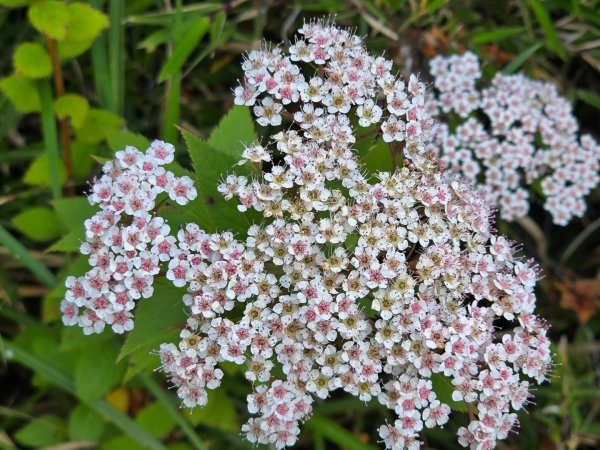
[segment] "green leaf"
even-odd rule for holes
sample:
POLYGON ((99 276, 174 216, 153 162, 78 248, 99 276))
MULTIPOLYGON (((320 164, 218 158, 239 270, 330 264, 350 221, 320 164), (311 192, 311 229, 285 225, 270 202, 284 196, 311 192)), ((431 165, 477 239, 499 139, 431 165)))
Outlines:
POLYGON ((22 113, 39 112, 41 109, 41 102, 35 82, 27 78, 15 75, 14 75, 0 79, 0 90, 10 101, 18 111, 22 113))
POLYGON ((195 426, 199 424, 207 425, 225 431, 238 431, 239 425, 236 411, 231 400, 223 389, 208 390, 208 404, 203 408, 195 408, 189 411, 189 414, 184 413, 184 417, 188 417, 189 421, 195 426))
POLYGON ((359 157, 364 166, 371 175, 381 171, 387 171, 391 172, 393 169, 392 158, 390 151, 389 144, 385 142, 380 137, 367 151, 359 152, 359 157))
POLYGON ((77 138, 86 143, 96 144, 107 138, 107 132, 121 128, 124 124, 124 120, 119 116, 107 110, 101 109, 91 108, 85 118, 84 122, 80 128, 75 131, 77 138))
POLYGON ((484 44, 493 43, 503 40, 524 32, 524 29, 521 27, 498 27, 491 31, 486 31, 475 34, 472 37, 472 43, 480 45, 484 44))
POLYGON ((539 42, 526 49, 518 55, 508 64, 501 71, 506 74, 511 74, 518 70, 530 57, 534 55, 537 50, 542 47, 543 43, 539 42))
POLYGON ((318 414, 314 414, 306 423, 305 426, 315 431, 319 432, 323 436, 332 442, 348 450, 373 450, 376 449, 372 446, 359 440, 359 437, 342 427, 333 421, 326 418, 318 414))
POLYGON ((12 8, 20 7, 28 5, 31 1, 32 0, 0 0, 0 5, 5 7, 12 8))
POLYGON ((128 436, 119 436, 109 440, 109 441, 102 445, 101 450, 145 450, 145 447, 141 445, 133 439, 128 436))
POLYGON ((18 430, 14 436, 15 440, 20 444, 36 448, 47 447, 58 444, 64 441, 66 434, 65 424, 59 416, 51 415, 43 415, 18 430))
POLYGON ((224 153, 234 156, 237 163, 241 158, 245 146, 250 145, 256 138, 253 120, 249 108, 244 106, 234 106, 220 122, 218 126, 214 130, 208 140, 208 143, 224 153))
POLYGON ((63 238, 47 250, 49 251, 77 251, 81 243, 85 237, 84 220, 94 215, 97 210, 96 206, 90 204, 86 197, 73 197, 56 200, 53 203, 54 207, 60 220, 67 229, 68 233, 63 238))
POLYGON ((110 130, 105 130, 105 134, 110 148, 115 152, 123 149, 127 146, 133 146, 144 152, 150 145, 150 141, 145 137, 139 134, 129 131, 117 129, 112 129, 110 130))
POLYGON ((172 342, 176 340, 187 317, 182 306, 181 301, 184 291, 171 285, 155 283, 153 298, 140 301, 136 310, 134 322, 134 328, 128 335, 119 355, 119 360, 140 349, 146 350, 153 343, 156 349, 162 342, 172 342))
MULTIPOLYGON (((206 231, 229 230, 244 233, 250 224, 247 214, 243 214, 238 211, 236 200, 226 201, 218 191, 217 187, 240 158, 228 153, 218 150, 207 142, 200 140, 188 132, 184 131, 182 133, 187 145, 190 156, 195 169, 194 178, 197 182, 198 197, 187 205, 187 209, 197 217, 197 221, 206 231)), ((249 173, 250 169, 246 166, 238 166, 237 171, 240 175, 249 173)))
MULTIPOLYGON (((27 170, 24 176, 23 181, 28 184, 45 187, 49 187, 50 185, 49 176, 50 168, 47 154, 45 153, 35 158, 27 170)), ((66 169, 63 162, 59 160, 58 169, 58 176, 61 184, 65 182, 67 178, 66 169)))
POLYGON ((589 105, 599 110, 600 110, 600 95, 590 90, 579 89, 576 93, 577 97, 589 105))
POLYGON ((433 387, 433 390, 436 394, 438 399, 443 403, 447 404, 453 410, 461 412, 468 412, 469 406, 466 402, 462 401, 457 402, 452 399, 452 394, 455 389, 450 380, 440 372, 435 374, 432 374, 431 379, 433 387))
POLYGON ((67 5, 62 1, 48 1, 35 2, 29 7, 28 14, 29 19, 35 29, 41 33, 45 34, 50 37, 59 41, 63 40, 67 33, 67 27, 70 15, 67 9, 67 5))
POLYGON ((548 46, 555 54, 562 58, 566 58, 566 53, 558 37, 550 16, 547 10, 547 6, 544 6, 540 0, 527 0, 527 2, 533 11, 545 35, 548 46))
POLYGON ((221 11, 214 17, 213 22, 211 27, 210 36, 211 45, 216 45, 220 40, 226 20, 227 16, 225 11, 221 11))
POLYGON ((72 411, 69 416, 68 431, 69 429, 69 438, 73 441, 86 441, 96 443, 100 440, 105 427, 103 418, 88 407, 82 404, 78 404, 72 411))
POLYGON ((90 49, 93 43, 93 39, 85 41, 74 41, 66 39, 57 44, 59 58, 63 59, 67 59, 76 57, 84 53, 89 49, 90 49))
POLYGON ((19 45, 16 49, 13 55, 13 61, 16 73, 23 75, 29 78, 36 79, 47 77, 52 73, 52 65, 50 57, 45 49, 40 44, 31 42, 27 42, 19 45))
POLYGON ((82 354, 77 362, 74 375, 76 394, 85 401, 91 401, 100 398, 106 394, 115 386, 119 383, 124 372, 125 364, 116 362, 118 352, 115 347, 108 345, 100 345, 86 349, 82 354))
POLYGON ((71 143, 71 152, 73 171, 73 176, 77 179, 82 179, 87 178, 90 170, 95 162, 92 156, 97 149, 97 146, 93 144, 88 144, 77 140, 71 143))
POLYGON ((78 128, 82 126, 89 109, 89 103, 83 96, 76 94, 65 94, 58 98, 54 102, 54 111, 59 119, 69 118, 74 128, 78 128))
POLYGON ((153 402, 139 412, 135 420, 136 422, 150 434, 155 437, 162 438, 169 434, 175 426, 175 422, 169 413, 161 403, 157 402, 153 402))
MULTIPOLYGON (((84 3, 76 2, 67 4, 68 12, 70 16, 70 22, 67 29, 66 40, 73 42, 81 42, 90 43, 98 37, 102 30, 109 26, 109 19, 105 14, 89 5, 84 3)), ((120 26, 120 24, 115 24, 115 26, 120 26)))
POLYGON ((165 80, 179 70, 180 70, 185 61, 197 46, 202 38, 209 28, 210 23, 206 18, 200 17, 196 23, 183 33, 181 37, 177 39, 173 52, 160 71, 158 79, 160 83, 165 80))
POLYGON ((38 241, 49 241, 60 235, 61 228, 54 211, 45 207, 33 207, 24 210, 12 219, 13 225, 21 232, 31 239, 38 241))

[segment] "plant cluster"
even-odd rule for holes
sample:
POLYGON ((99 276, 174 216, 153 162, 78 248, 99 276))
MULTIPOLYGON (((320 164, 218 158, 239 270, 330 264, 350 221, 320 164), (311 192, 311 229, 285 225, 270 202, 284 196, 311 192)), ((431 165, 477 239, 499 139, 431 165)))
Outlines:
POLYGON ((521 74, 507 75, 497 72, 487 87, 477 87, 481 72, 477 56, 470 51, 462 55, 438 56, 431 60, 430 67, 435 89, 429 106, 437 120, 430 148, 439 155, 443 164, 478 186, 491 204, 497 205, 503 219, 510 221, 528 214, 530 207, 530 190, 536 191, 544 198, 544 207, 551 215, 555 224, 565 226, 575 217, 582 217, 587 208, 585 197, 600 183, 600 145, 589 135, 578 136, 578 123, 567 100, 559 95, 556 85, 530 78, 521 74))
POLYGON ((206 232, 194 223, 186 223, 174 235, 163 219, 149 214, 162 194, 183 205, 197 195, 188 178, 177 178, 160 166, 173 158, 168 144, 155 142, 145 155, 130 147, 104 166, 104 176, 95 182, 89 200, 102 210, 86 223, 88 241, 81 246, 94 268, 80 279, 70 278, 63 307, 65 323, 82 325, 88 332, 99 332, 107 322, 119 333, 132 328, 128 309, 136 298, 150 296, 152 278, 160 273, 187 292, 183 297, 189 316, 178 344, 164 343, 159 350, 162 366, 185 406, 206 406, 209 390, 218 388, 224 375, 219 363, 240 364, 253 387, 247 401, 252 418, 242 427, 248 440, 281 448, 293 445, 315 402, 340 388, 364 401, 376 400, 397 414, 396 422, 380 426, 379 433, 387 448, 419 448, 422 428, 444 426, 457 403, 469 411, 470 423, 457 431, 460 444, 475 449, 491 449, 516 426, 516 412, 530 400, 529 385, 545 381, 551 360, 545 323, 534 314, 537 266, 516 256, 514 244, 494 233, 490 207, 469 185, 438 168, 425 151, 431 122, 425 105, 425 87, 414 75, 406 82, 391 74, 392 62, 369 55, 358 36, 325 22, 309 22, 300 29, 301 36, 288 50, 264 48, 249 53, 244 63, 245 79, 236 91, 236 102, 252 107, 259 125, 278 127, 284 120, 290 124, 271 134, 269 143, 248 142, 239 164, 255 168, 253 175, 228 174, 218 189, 226 199, 237 199, 240 213, 253 210, 263 213, 263 222, 249 226, 244 237, 228 232, 206 232), (393 158, 402 152, 405 166, 398 170, 367 175, 353 148, 356 139, 352 119, 389 142, 393 158), (440 382, 452 385, 451 401, 438 398, 440 382), (75 307, 88 308, 77 320, 75 307))

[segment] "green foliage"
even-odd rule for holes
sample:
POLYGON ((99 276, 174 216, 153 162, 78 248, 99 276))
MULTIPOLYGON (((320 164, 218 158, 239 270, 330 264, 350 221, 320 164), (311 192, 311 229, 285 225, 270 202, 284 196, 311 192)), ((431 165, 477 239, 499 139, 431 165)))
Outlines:
POLYGON ((59 119, 69 118, 74 128, 80 128, 83 124, 90 108, 89 103, 83 96, 76 94, 65 94, 55 100, 54 105, 54 111, 59 119))
POLYGON ((48 414, 35 419, 31 422, 19 430, 15 435, 15 440, 20 444, 36 448, 53 446, 63 442, 66 436, 66 428, 63 420, 59 416, 48 414))
POLYGON ((53 1, 47 0, 34 3, 29 7, 28 14, 29 19, 34 28, 41 33, 45 34, 49 37, 60 41, 64 39, 67 33, 67 26, 69 25, 70 15, 66 4, 62 1, 53 1))
POLYGON ((240 425, 237 418, 237 413, 231 400, 222 388, 217 390, 208 390, 208 404, 203 408, 195 408, 187 412, 190 422, 195 425, 201 424, 211 426, 226 431, 235 432, 239 430, 240 425))
POLYGON ((0 79, 0 90, 11 102, 19 112, 26 113, 37 112, 41 110, 40 98, 35 84, 32 80, 18 75, 14 75, 0 79))
MULTIPOLYGON (((28 184, 43 187, 50 187, 50 180, 48 176, 50 169, 49 159, 47 154, 43 154, 35 158, 25 173, 23 179, 24 182, 28 184)), ((63 162, 59 160, 58 171, 58 176, 61 183, 65 182, 67 178, 66 170, 63 162)))
POLYGON ((83 404, 80 404, 75 407, 69 416, 68 427, 69 438, 73 441, 85 441, 95 443, 99 441, 105 428, 104 419, 91 409, 83 404))
POLYGON ((118 353, 118 349, 110 345, 98 345, 86 348, 86 350, 79 358, 76 365, 74 375, 75 387, 77 395, 84 400, 89 401, 98 399, 106 394, 119 383, 124 373, 125 367, 124 361, 116 365, 118 353))
POLYGON ((163 81, 176 72, 181 69, 183 64, 197 46, 199 42, 206 33, 208 31, 210 22, 204 18, 199 18, 195 23, 191 25, 177 41, 177 43, 170 58, 166 61, 159 74, 158 81, 163 81))
POLYGON ((13 224, 17 229, 28 237, 34 240, 44 242, 49 241, 60 235, 60 226, 55 213, 52 209, 44 207, 33 207, 28 209, 24 210, 12 219, 13 224))
POLYGON ((67 198, 54 201, 54 207, 60 220, 66 228, 68 232, 57 242, 48 250, 55 251, 77 251, 81 243, 84 239, 84 231, 83 222, 94 214, 97 208, 89 203, 86 197, 75 197, 71 198, 67 198))
POLYGON ((456 402, 452 398, 452 394, 455 389, 448 378, 442 374, 438 373, 432 375, 431 378, 434 391, 440 401, 450 406, 453 411, 466 412, 470 410, 468 404, 463 401, 456 402))
POLYGON ((171 285, 161 284, 155 284, 154 293, 151 299, 141 301, 136 309, 135 328, 129 333, 118 357, 119 361, 133 353, 141 351, 147 354, 148 346, 157 346, 161 343, 174 341, 179 335, 181 325, 186 321, 186 315, 181 306, 181 299, 184 293, 182 289, 177 289, 171 285))
POLYGON ((79 2, 68 3, 67 8, 70 19, 70 21, 66 36, 66 41, 84 43, 89 46, 109 24, 108 17, 98 10, 87 4, 79 2))
POLYGON ((52 65, 50 57, 44 48, 39 43, 27 42, 19 45, 16 49, 13 56, 13 61, 16 73, 33 79, 43 78, 49 76, 52 72, 52 65))
POLYGON ((153 402, 139 412, 135 420, 143 428, 154 437, 164 437, 172 431, 175 426, 175 421, 161 403, 157 402, 153 402))
POLYGON ((124 124, 124 120, 117 115, 107 110, 94 108, 90 108, 81 126, 75 130, 76 137, 83 142, 93 144, 97 144, 107 138, 107 134, 117 129, 121 128, 124 124))

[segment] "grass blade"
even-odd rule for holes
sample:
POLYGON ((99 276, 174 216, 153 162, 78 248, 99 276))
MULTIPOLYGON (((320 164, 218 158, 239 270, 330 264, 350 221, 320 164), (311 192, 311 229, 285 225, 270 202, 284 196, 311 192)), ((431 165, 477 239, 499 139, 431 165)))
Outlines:
POLYGON ((210 22, 204 18, 200 18, 197 22, 188 29, 181 37, 181 38, 175 46, 173 52, 160 71, 158 80, 161 82, 165 80, 172 75, 179 71, 186 60, 197 46, 200 40, 208 30, 210 22))
POLYGON ((191 424, 183 417, 177 407, 172 400, 171 396, 163 390, 161 388, 150 375, 139 375, 143 383, 146 387, 163 406, 179 426, 192 444, 199 450, 207 450, 207 447, 195 431, 191 424))
POLYGON ((318 414, 314 414, 309 421, 306 422, 306 426, 314 431, 319 433, 324 437, 340 446, 349 450, 375 450, 375 447, 360 441, 358 437, 336 423, 318 414))
POLYGON ((31 272, 35 274, 38 279, 50 288, 56 284, 57 280, 54 274, 39 261, 33 257, 27 249, 3 227, 0 224, 0 244, 6 248, 9 252, 13 254, 15 258, 24 264, 31 272))
MULTIPOLYGON (((42 360, 22 349, 10 341, 4 341, 4 352, 7 360, 12 360, 27 367, 36 372, 42 374, 58 387, 72 395, 76 396, 75 383, 71 378, 47 362, 42 360)), ((79 399, 94 411, 107 418, 118 428, 142 445, 153 450, 164 450, 167 448, 149 434, 128 416, 124 414, 102 399, 87 401, 79 399)))
POLYGON ((47 80, 40 80, 38 85, 38 89, 41 103, 41 114, 44 146, 47 154, 50 173, 49 176, 52 194, 54 199, 60 199, 62 196, 61 184, 59 174, 59 150, 56 124, 54 115, 52 93, 50 85, 47 80))
POLYGON ((124 83, 125 79, 124 64, 125 60, 124 55, 124 2, 121 0, 110 0, 109 11, 110 27, 108 33, 109 42, 108 42, 111 89, 110 96, 110 110, 115 113, 122 116, 124 108, 124 83))
MULTIPOLYGON (((109 108, 111 95, 110 84, 110 72, 107 55, 107 45, 105 32, 103 31, 94 42, 91 49, 92 67, 95 91, 100 101, 100 105, 105 108, 109 108)), ((92 0, 91 5, 98 10, 102 10, 103 0, 92 0)))
POLYGON ((548 12, 540 0, 527 0, 527 2, 533 11, 540 26, 545 35, 548 46, 554 53, 563 59, 566 58, 566 53, 558 37, 550 16, 548 12))
MULTIPOLYGON (((181 72, 181 66, 174 73, 168 76, 165 94, 165 100, 161 128, 161 136, 165 141, 175 143, 179 136, 178 130, 176 128, 179 122, 180 112, 181 82, 182 77, 181 72)), ((174 28, 171 34, 168 46, 169 57, 173 57, 173 50, 176 37, 182 35, 182 0, 178 0, 176 6, 176 19, 174 28)), ((186 29, 185 35, 189 29, 186 29)))
POLYGON ((476 34, 472 34, 472 43, 480 45, 484 44, 493 43, 506 39, 518 34, 523 33, 525 30, 521 27, 500 27, 490 31, 486 31, 476 34))
POLYGON ((508 64, 501 71, 506 74, 512 74, 522 66, 537 50, 541 48, 543 44, 538 42, 522 52, 518 55, 508 64))

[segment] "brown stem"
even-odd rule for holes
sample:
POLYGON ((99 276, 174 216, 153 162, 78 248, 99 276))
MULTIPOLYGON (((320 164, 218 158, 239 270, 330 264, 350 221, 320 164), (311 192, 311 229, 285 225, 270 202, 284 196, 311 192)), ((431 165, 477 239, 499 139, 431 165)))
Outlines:
POLYGON ((392 159, 392 163, 393 171, 395 172, 397 168, 397 157, 403 150, 405 143, 403 142, 394 141, 389 144, 389 146, 392 159))
MULTIPOLYGON (((71 136, 69 122, 69 118, 66 117, 59 120, 59 124, 63 154, 63 159, 65 164, 67 175, 67 196, 75 196, 75 190, 72 183, 73 179, 73 174, 71 150, 71 136)), ((64 82, 62 71, 60 64, 55 40, 45 36, 46 43, 53 67, 53 78, 56 98, 60 98, 65 93, 64 82)))
POLYGON ((356 139, 357 141, 370 136, 375 135, 380 132, 380 128, 378 127, 375 128, 367 132, 357 136, 356 139))

